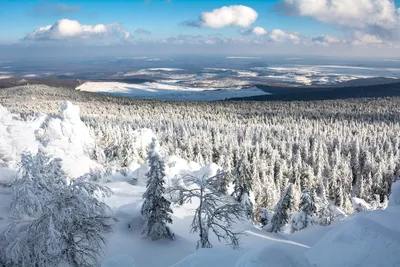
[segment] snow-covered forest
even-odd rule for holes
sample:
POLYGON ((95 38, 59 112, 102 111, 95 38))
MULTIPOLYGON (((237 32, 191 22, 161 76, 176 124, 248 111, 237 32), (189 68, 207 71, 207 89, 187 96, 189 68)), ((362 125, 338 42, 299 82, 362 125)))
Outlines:
MULTIPOLYGON (((45 86, 27 86, 0 90, 0 131, 0 182, 5 193, 0 215, 0 227, 5 229, 0 239, 0 266, 26 266, 29 261, 41 266, 61 266, 66 263, 75 266, 97 266, 101 257, 101 247, 107 246, 105 257, 120 254, 107 243, 114 224, 118 225, 116 231, 122 233, 121 228, 140 228, 141 236, 148 236, 152 240, 167 239, 176 244, 183 240, 182 225, 194 234, 198 248, 210 248, 220 241, 235 248, 240 247, 250 251, 250 243, 262 247, 262 239, 286 237, 291 242, 311 248, 306 257, 301 252, 280 247, 284 242, 275 248, 289 254, 293 264, 283 260, 279 266, 335 266, 322 261, 320 250, 337 239, 332 230, 342 235, 356 227, 351 223, 358 222, 366 229, 379 229, 365 221, 378 219, 377 211, 384 214, 383 227, 393 228, 391 218, 399 217, 398 208, 386 209, 390 200, 392 207, 397 200, 391 199, 392 185, 400 175, 400 98, 394 98, 301 102, 187 102, 125 99, 45 86), (326 232, 324 243, 316 248, 312 242, 326 232), (245 232, 262 238, 256 241, 241 235, 245 232), (176 222, 179 217, 189 217, 190 223, 176 222), (45 247, 30 248, 37 239, 45 247), (43 234, 39 239, 32 229, 42 229, 43 234), (125 201, 132 206, 126 209, 120 209, 125 201), (138 192, 143 200, 132 202, 138 192), (82 228, 69 226, 78 223, 85 224, 82 228), (64 243, 58 236, 67 236, 64 243), (87 217, 82 210, 90 210, 87 217), (71 218, 65 214, 76 214, 71 218)), ((265 266, 257 253, 249 252, 229 266, 265 266), (259 265, 246 265, 246 258, 249 263, 252 256, 260 261, 259 265)), ((392 242, 385 253, 393 253, 400 240, 387 236, 392 242)), ((356 266, 345 258, 334 262, 345 266, 356 266)), ((213 256, 200 250, 199 263, 213 256)), ((399 259, 392 255, 384 260, 388 264, 399 263, 399 259)), ((372 256, 367 263, 374 264, 383 258, 372 256)), ((153 266, 168 266, 167 262, 160 261, 153 266)), ((162 243, 157 243, 156 251, 162 250, 162 243)), ((178 253, 182 259, 191 253, 178 253)), ((115 244, 115 235, 110 240, 115 244)), ((357 259, 365 255, 360 252, 357 259)))

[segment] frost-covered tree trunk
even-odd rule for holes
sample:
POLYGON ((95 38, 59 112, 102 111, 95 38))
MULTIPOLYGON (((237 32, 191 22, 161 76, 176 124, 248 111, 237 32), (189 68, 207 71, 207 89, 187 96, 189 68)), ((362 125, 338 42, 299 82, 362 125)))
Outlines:
POLYGON ((143 228, 143 233, 155 240, 155 239, 168 238, 173 239, 174 235, 166 223, 172 223, 171 215, 172 213, 171 204, 164 196, 165 189, 164 187, 165 167, 160 154, 158 153, 157 142, 154 138, 148 149, 148 162, 150 169, 146 175, 147 179, 147 187, 146 191, 143 195, 144 201, 141 212, 145 221, 145 224, 143 228))

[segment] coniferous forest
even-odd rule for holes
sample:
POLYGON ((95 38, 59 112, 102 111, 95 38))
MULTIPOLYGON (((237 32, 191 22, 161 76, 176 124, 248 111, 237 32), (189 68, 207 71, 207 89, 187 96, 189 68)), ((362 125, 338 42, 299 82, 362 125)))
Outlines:
POLYGON ((0 103, 13 112, 22 114, 27 119, 36 111, 56 114, 60 102, 68 98, 80 107, 82 120, 89 128, 96 142, 92 158, 111 169, 124 169, 134 159, 146 160, 146 150, 138 151, 132 147, 132 131, 143 128, 153 130, 166 154, 177 156, 203 164, 215 163, 225 171, 219 190, 225 193, 229 184, 233 185, 233 198, 246 204, 248 215, 257 223, 265 225, 275 221, 273 229, 292 220, 292 232, 304 228, 315 214, 321 224, 329 224, 334 218, 332 207, 338 207, 346 213, 352 213, 365 209, 365 205, 353 205, 352 198, 364 199, 373 209, 385 207, 394 181, 400 174, 400 98, 355 99, 322 101, 262 102, 229 101, 215 102, 188 102, 126 99, 75 91, 70 89, 31 86, 0 90, 0 103), (289 218, 288 212, 297 215, 289 218))

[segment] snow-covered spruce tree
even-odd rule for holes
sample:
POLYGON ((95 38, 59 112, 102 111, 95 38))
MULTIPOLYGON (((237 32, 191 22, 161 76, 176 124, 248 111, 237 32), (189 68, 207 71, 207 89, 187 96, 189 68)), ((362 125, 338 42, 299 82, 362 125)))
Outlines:
POLYGON ((13 194, 10 209, 10 216, 14 218, 19 218, 25 216, 34 217, 41 214, 45 203, 51 196, 54 191, 61 187, 65 186, 67 182, 66 175, 62 169, 61 163, 61 159, 51 159, 41 148, 36 155, 26 154, 22 154, 20 166, 20 178, 16 180, 13 186, 13 194))
POLYGON ((164 197, 165 188, 164 187, 165 168, 164 163, 160 154, 158 151, 158 145, 156 139, 153 139, 148 148, 148 153, 147 158, 150 170, 146 173, 147 181, 147 187, 146 191, 143 195, 144 201, 141 211, 141 213, 145 221, 145 224, 143 228, 143 234, 150 236, 153 240, 157 239, 166 238, 174 239, 174 235, 166 223, 172 223, 171 214, 173 212, 171 208, 171 202, 164 197))
POLYGON ((277 204, 275 208, 275 212, 271 220, 271 224, 269 229, 265 229, 271 232, 277 232, 281 231, 282 227, 289 222, 290 215, 289 212, 294 204, 293 195, 293 184, 289 184, 288 188, 286 189, 285 193, 278 203, 277 204))
POLYGON ((216 176, 210 177, 206 175, 200 178, 188 175, 181 178, 185 181, 185 185, 177 185, 169 189, 170 193, 176 196, 175 202, 180 204, 192 202, 194 198, 199 200, 199 205, 196 209, 191 226, 191 233, 199 233, 200 240, 197 243, 197 249, 202 248, 212 248, 213 246, 210 241, 209 236, 211 231, 217 237, 218 241, 225 240, 227 244, 235 249, 239 247, 239 239, 241 232, 235 232, 232 228, 234 224, 240 221, 244 218, 244 210, 242 204, 233 202, 228 197, 221 194, 215 186, 224 173, 220 171, 216 176))
POLYGON ((60 266, 85 267, 98 266, 97 258, 102 251, 102 247, 106 242, 106 235, 112 232, 114 218, 108 214, 109 210, 108 206, 97 198, 111 195, 111 190, 80 178, 67 185, 54 189, 50 196, 43 204, 42 213, 34 219, 22 221, 16 221, 7 227, 0 237, 0 266, 18 267, 23 266, 41 266, 56 267, 60 266))
POLYGON ((307 189, 304 189, 301 196, 300 203, 300 211, 297 213, 293 215, 291 223, 291 229, 292 233, 297 232, 295 231, 301 230, 314 224, 315 220, 314 221, 314 216, 316 212, 316 209, 315 198, 314 194, 307 189))
POLYGON ((251 172, 246 151, 244 151, 243 154, 237 161, 236 167, 232 173, 233 180, 234 190, 231 195, 239 202, 245 207, 246 213, 247 218, 253 218, 253 204, 250 198, 250 193, 252 189, 252 181, 251 172))

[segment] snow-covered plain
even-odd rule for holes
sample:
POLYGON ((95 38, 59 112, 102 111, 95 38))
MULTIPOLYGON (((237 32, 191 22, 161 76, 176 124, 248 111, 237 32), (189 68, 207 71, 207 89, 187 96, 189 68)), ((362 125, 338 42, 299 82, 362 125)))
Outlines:
POLYGON ((208 88, 201 88, 185 86, 170 82, 149 82, 138 84, 132 84, 116 82, 86 82, 75 89, 82 91, 102 93, 139 98, 172 100, 190 100, 211 101, 222 100, 230 98, 247 97, 263 95, 269 94, 255 87, 243 88, 216 89, 208 88))
MULTIPOLYGON (((400 181, 394 184, 388 208, 384 210, 362 212, 327 227, 314 226, 292 234, 270 234, 246 221, 234 226, 238 230, 243 230, 240 250, 233 250, 218 242, 214 236, 210 239, 215 248, 196 250, 197 235, 191 234, 189 229, 197 202, 174 208, 172 229, 176 235, 176 240, 151 241, 141 235, 142 221, 140 210, 145 189, 147 166, 131 162, 128 174, 114 173, 107 178, 112 181, 105 184, 115 193, 105 200, 118 220, 115 226, 115 232, 108 238, 108 242, 102 262, 104 267, 205 267, 335 267, 339 266, 354 267, 391 267, 400 266, 400 257, 398 253, 400 246, 400 229, 398 221, 400 217, 400 181), (137 184, 132 184, 132 177, 138 180, 137 184)), ((88 152, 93 143, 88 130, 79 117, 79 108, 71 103, 66 102, 61 105, 59 116, 49 116, 45 114, 38 114, 27 120, 23 120, 17 115, 0 106, 0 181, 5 183, 12 180, 17 172, 19 155, 25 151, 36 152, 40 146, 51 154, 62 159, 66 170, 72 178, 89 171, 93 168, 101 168, 98 163, 90 159, 88 152)), ((214 164, 202 166, 173 155, 166 155, 166 182, 167 186, 179 174, 189 174, 199 177, 206 175, 213 176, 220 167, 214 164)), ((8 208, 11 198, 11 190, 0 186, 0 230, 8 223, 8 208)), ((135 135, 133 147, 142 147, 147 145, 154 135, 148 128, 131 133, 135 135)))

